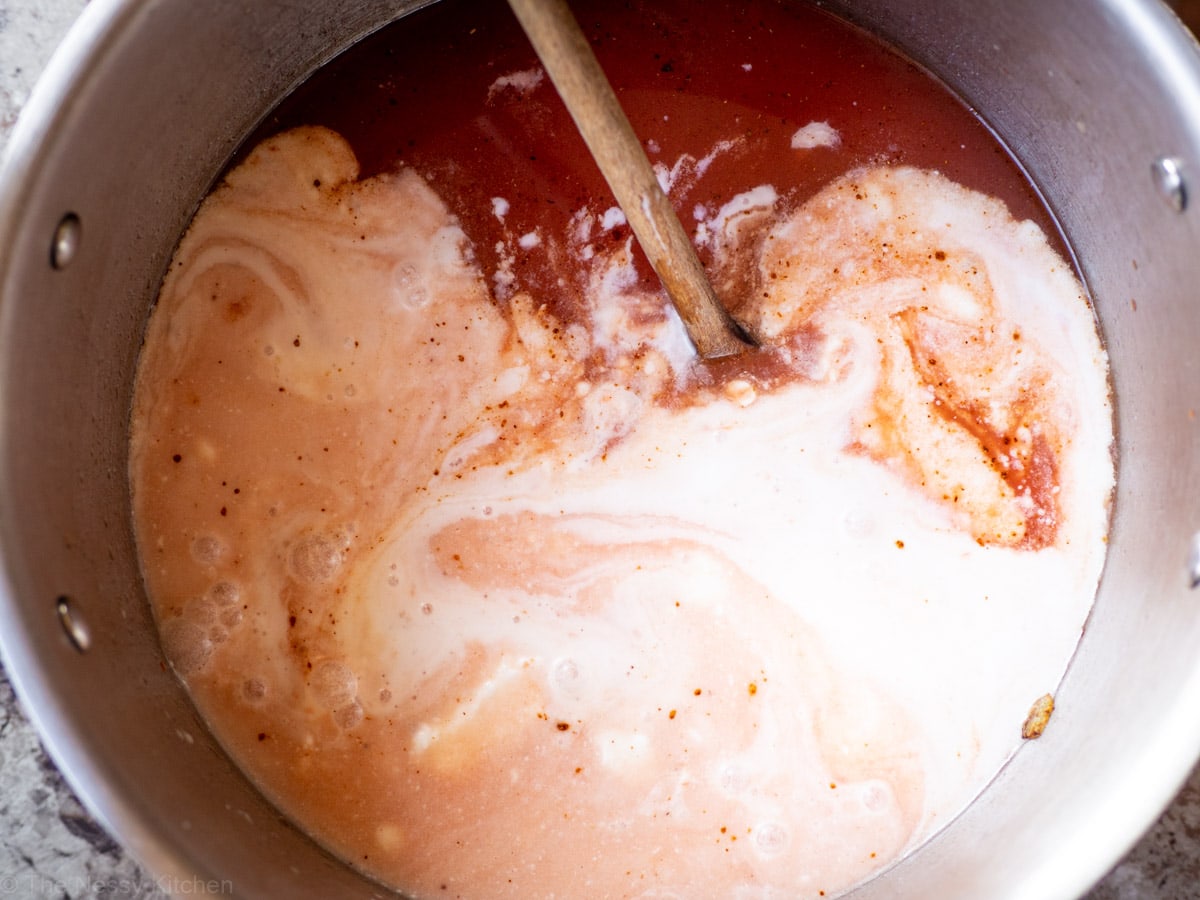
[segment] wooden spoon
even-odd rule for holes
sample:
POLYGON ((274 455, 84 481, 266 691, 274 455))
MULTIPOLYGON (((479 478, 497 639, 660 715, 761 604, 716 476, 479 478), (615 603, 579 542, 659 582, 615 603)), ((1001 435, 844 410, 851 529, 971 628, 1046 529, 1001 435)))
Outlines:
POLYGON ((735 355, 755 345, 742 326, 735 322, 717 298, 696 255, 695 250, 665 194, 613 90, 565 0, 507 0, 565 104, 653 268, 669 294, 699 355, 706 359, 735 355))

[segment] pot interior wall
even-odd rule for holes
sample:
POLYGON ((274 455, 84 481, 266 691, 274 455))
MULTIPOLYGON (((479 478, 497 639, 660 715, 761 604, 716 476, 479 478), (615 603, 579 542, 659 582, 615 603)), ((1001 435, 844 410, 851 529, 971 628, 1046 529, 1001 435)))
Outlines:
MULTIPOLYGON (((46 76, 11 144, 6 195, 0 207, 0 374, 4 498, 0 519, 7 583, 0 611, 6 664, 56 759, 90 807, 156 872, 251 897, 373 896, 386 893, 332 860, 279 818, 217 748, 161 657, 139 579, 129 518, 126 447, 132 372, 146 316, 172 248, 199 201, 241 139, 281 96, 327 57, 415 4, 353 2, 178 4, 95 0, 46 76), (82 239, 76 258, 60 271, 50 264, 51 235, 68 211, 80 217, 82 239), (71 646, 55 613, 59 597, 67 597, 91 634, 86 653, 71 646)), ((1109 562, 1096 608, 1045 737, 1025 746, 979 801, 926 847, 859 891, 862 896, 1068 897, 1080 893, 1129 847, 1181 784, 1200 749, 1200 594, 1188 589, 1187 557, 1199 525, 1200 455, 1197 451, 1200 321, 1191 293, 1200 241, 1194 210, 1176 211, 1157 194, 1150 166, 1161 155, 1181 158, 1186 175, 1200 156, 1200 65, 1195 47, 1163 7, 1131 0, 1104 0, 1064 15, 1060 4, 944 2, 933 17, 920 0, 834 4, 939 74, 985 117, 1024 163, 1064 225, 1093 292, 1111 357, 1118 415, 1119 476, 1109 562)))

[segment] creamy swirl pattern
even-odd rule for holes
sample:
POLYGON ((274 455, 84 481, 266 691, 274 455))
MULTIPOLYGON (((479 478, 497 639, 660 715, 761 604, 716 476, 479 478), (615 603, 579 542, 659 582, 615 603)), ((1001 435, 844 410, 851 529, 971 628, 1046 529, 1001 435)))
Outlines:
POLYGON ((139 370, 131 446, 134 507, 144 572, 168 656, 223 744, 285 812, 354 865, 420 896, 687 896, 786 897, 845 889, 918 843, 969 801, 1015 748, 1028 704, 1056 685, 1087 615, 1103 558, 1112 467, 1106 363, 1082 289, 1036 227, 1012 221, 1003 206, 924 170, 884 168, 851 172, 793 210, 764 186, 706 225, 721 271, 742 273, 758 290, 737 312, 766 340, 761 355, 706 369, 697 366, 664 297, 638 287, 629 241, 600 241, 606 210, 580 208, 569 235, 512 236, 519 252, 552 254, 587 274, 576 317, 477 266, 470 243, 433 188, 410 169, 359 181, 355 156, 337 134, 309 127, 265 141, 207 200, 177 252, 151 322, 139 370))

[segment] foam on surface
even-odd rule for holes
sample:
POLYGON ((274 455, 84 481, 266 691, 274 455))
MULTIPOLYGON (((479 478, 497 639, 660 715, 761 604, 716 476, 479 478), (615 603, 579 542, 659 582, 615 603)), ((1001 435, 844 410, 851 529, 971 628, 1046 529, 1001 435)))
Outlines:
POLYGON ((913 846, 967 803, 1015 748, 1031 701, 1054 688, 1079 637, 1102 564, 1113 468, 1105 360, 1082 289, 1036 227, 1011 220, 1003 206, 928 171, 897 167, 851 171, 793 210, 767 185, 735 200, 710 223, 711 249, 750 268, 759 290, 737 312, 767 344, 755 357, 701 369, 663 296, 638 287, 629 242, 589 242, 606 227, 604 207, 580 209, 570 235, 541 234, 522 251, 560 251, 588 276, 573 320, 555 319, 544 299, 518 289, 498 301, 444 200, 411 169, 358 181, 355 157, 337 134, 309 127, 264 142, 205 204, 176 255, 150 327, 136 388, 132 474, 142 563, 168 654, 223 743, 286 812, 355 865, 424 896, 688 896, 699 883, 722 897, 787 897, 846 888, 913 846))

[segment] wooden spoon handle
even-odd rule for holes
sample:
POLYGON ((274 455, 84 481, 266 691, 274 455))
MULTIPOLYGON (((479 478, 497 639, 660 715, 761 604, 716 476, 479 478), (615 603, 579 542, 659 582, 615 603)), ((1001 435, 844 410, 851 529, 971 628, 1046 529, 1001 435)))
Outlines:
POLYGON ((669 294, 700 356, 707 359, 738 354, 753 344, 720 303, 675 212, 662 189, 640 143, 604 73, 565 0, 507 0, 565 104, 653 268, 669 294))

